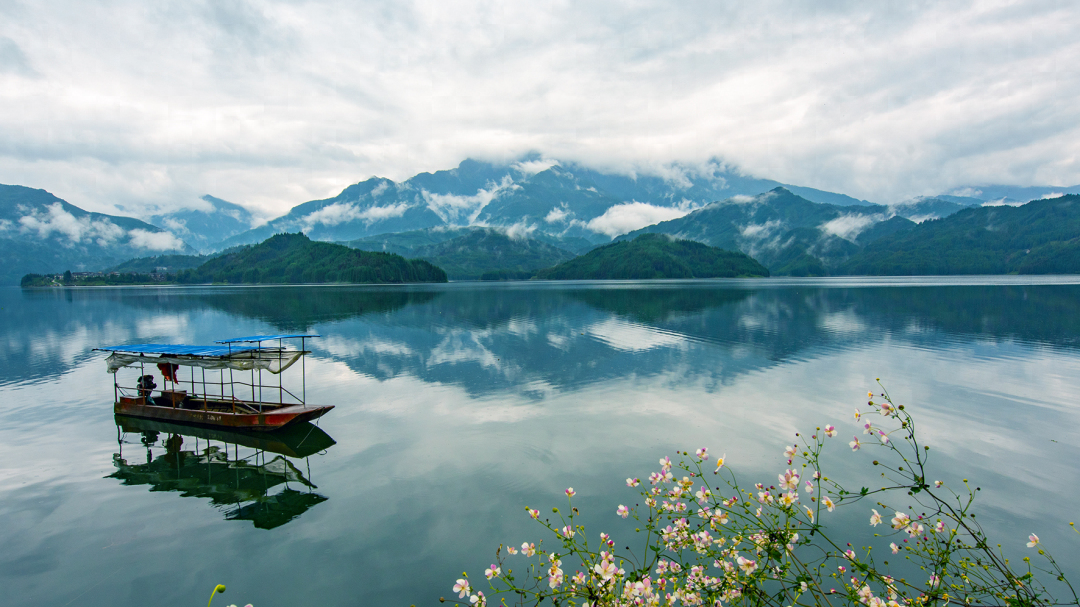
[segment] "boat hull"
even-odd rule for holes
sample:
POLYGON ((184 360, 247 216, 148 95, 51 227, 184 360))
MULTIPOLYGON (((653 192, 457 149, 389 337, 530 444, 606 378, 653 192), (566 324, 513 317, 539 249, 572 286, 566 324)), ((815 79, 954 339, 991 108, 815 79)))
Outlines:
POLYGON ((259 431, 270 431, 282 428, 294 423, 317 419, 335 407, 331 405, 314 407, 298 405, 270 408, 261 413, 235 413, 224 411, 207 410, 160 406, 146 403, 144 398, 123 398, 114 404, 114 414, 119 415, 202 426, 259 431))

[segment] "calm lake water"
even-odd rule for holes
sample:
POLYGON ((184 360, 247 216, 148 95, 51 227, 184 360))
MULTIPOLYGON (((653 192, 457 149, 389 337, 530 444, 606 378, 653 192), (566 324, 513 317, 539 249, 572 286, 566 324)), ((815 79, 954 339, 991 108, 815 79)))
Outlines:
MULTIPOLYGON (((708 445, 749 481, 774 479, 783 465, 782 450, 796 432, 833 422, 843 431, 829 458, 835 477, 859 479, 872 455, 850 453, 845 444, 857 429, 851 415, 877 376, 920 421, 938 477, 950 483, 966 477, 981 487, 980 520, 1010 555, 1024 556, 1026 536, 1033 531, 1080 580, 1080 537, 1067 529, 1080 510, 1080 280, 1074 277, 869 280, 786 280, 479 284, 391 287, 142 288, 0 291, 0 582, 4 605, 198 605, 218 582, 229 586, 216 605, 434 605, 466 568, 477 580, 499 544, 546 538, 523 510, 563 505, 562 489, 573 486, 591 532, 630 537, 614 507, 636 500, 623 478, 648 476, 661 456, 708 445), (97 346, 152 342, 207 344, 219 338, 283 331, 318 332, 306 367, 308 402, 338 407, 302 436, 283 437, 277 452, 204 435, 119 429, 112 413, 113 384, 97 346)), ((867 535, 868 504, 851 514, 853 538, 867 535)))

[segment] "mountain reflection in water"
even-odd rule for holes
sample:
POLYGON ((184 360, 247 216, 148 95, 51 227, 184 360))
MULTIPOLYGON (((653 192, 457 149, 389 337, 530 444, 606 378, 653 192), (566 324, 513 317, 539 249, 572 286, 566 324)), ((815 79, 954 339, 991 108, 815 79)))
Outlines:
POLYGON ((256 528, 272 529, 287 523, 328 498, 315 492, 318 487, 310 481, 309 457, 334 445, 335 441, 318 427, 306 422, 277 432, 256 435, 116 416, 120 452, 113 455, 113 463, 118 470, 106 478, 117 478, 125 485, 149 485, 151 491, 175 491, 186 497, 208 498, 212 506, 224 511, 226 520, 249 520, 256 528), (124 456, 124 446, 132 444, 131 434, 140 434, 138 442, 145 450, 145 463, 134 463, 142 454, 138 448, 124 456), (303 459, 307 477, 290 458, 303 459))

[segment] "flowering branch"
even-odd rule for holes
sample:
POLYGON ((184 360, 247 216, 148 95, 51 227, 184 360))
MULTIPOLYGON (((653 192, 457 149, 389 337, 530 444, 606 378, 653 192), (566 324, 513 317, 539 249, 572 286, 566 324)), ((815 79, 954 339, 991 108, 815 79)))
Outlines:
MULTIPOLYGON (((797 432, 797 442, 783 450, 785 465, 776 482, 743 486, 722 456, 713 469, 707 448, 663 458, 644 486, 639 478, 627 478, 628 487, 640 487, 645 507, 619 505, 614 514, 640 522, 645 548, 640 554, 620 551, 608 533, 599 533, 599 545, 591 545, 573 502, 576 490, 566 489, 567 511, 551 508, 556 520, 541 518, 539 510, 527 509, 530 516, 554 534, 555 548, 548 550, 529 542, 496 550, 496 562, 484 571, 493 595, 501 595, 501 603, 601 606, 719 605, 728 604, 783 607, 860 603, 873 607, 927 606, 949 604, 1019 606, 1079 605, 1080 600, 1058 564, 1032 533, 1027 544, 1046 560, 1040 569, 1025 556, 1023 570, 1015 571, 999 546, 991 546, 972 509, 978 492, 965 478, 959 491, 928 478, 930 447, 918 441, 915 421, 903 405, 897 406, 882 386, 880 394, 868 393, 867 414, 855 409, 854 418, 863 431, 847 444, 853 454, 864 449, 881 449, 882 456, 871 463, 881 470, 882 488, 851 491, 823 473, 822 454, 839 432, 831 425, 817 428, 809 437, 797 432), (858 548, 835 538, 835 531, 822 521, 840 507, 855 507, 868 498, 877 500, 869 512, 869 524, 875 528, 888 523, 885 532, 873 534, 877 543, 889 540, 888 550, 899 562, 876 558, 872 544, 858 548), (1037 575, 1051 575, 1071 599, 1057 600, 1037 575), (919 506, 910 513, 889 505, 899 496, 919 506), (517 576, 507 565, 508 556, 528 558, 517 576)), ((488 605, 486 594, 473 588, 466 575, 453 586, 457 604, 488 605)))

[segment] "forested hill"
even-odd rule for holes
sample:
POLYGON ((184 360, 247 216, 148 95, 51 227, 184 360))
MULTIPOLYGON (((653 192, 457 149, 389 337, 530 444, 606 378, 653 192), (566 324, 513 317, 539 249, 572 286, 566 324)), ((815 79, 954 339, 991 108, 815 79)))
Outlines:
POLYGON ((537 273, 537 278, 560 280, 585 279, 653 279, 676 278, 757 277, 769 277, 769 270, 752 258, 742 253, 724 250, 697 242, 676 239, 665 234, 643 234, 630 241, 621 241, 600 247, 574 259, 537 273))
POLYGON ((424 260, 410 260, 394 254, 361 251, 337 244, 313 241, 303 234, 278 234, 257 245, 247 247, 211 260, 196 268, 177 273, 177 283, 222 283, 245 284, 301 283, 380 283, 447 282, 446 272, 424 260))
POLYGON ((853 275, 915 275, 1080 273, 1080 195, 1067 195, 1056 198, 1035 200, 1018 207, 1002 206, 968 208, 946 218, 926 221, 908 230, 880 238, 842 264, 837 273, 853 275))
POLYGON ((500 230, 492 229, 478 229, 456 238, 443 242, 415 248, 416 257, 429 261, 446 270, 449 277, 460 280, 479 278, 488 272, 507 272, 527 274, 542 268, 546 268, 574 258, 574 254, 541 241, 528 238, 512 238, 500 230))

